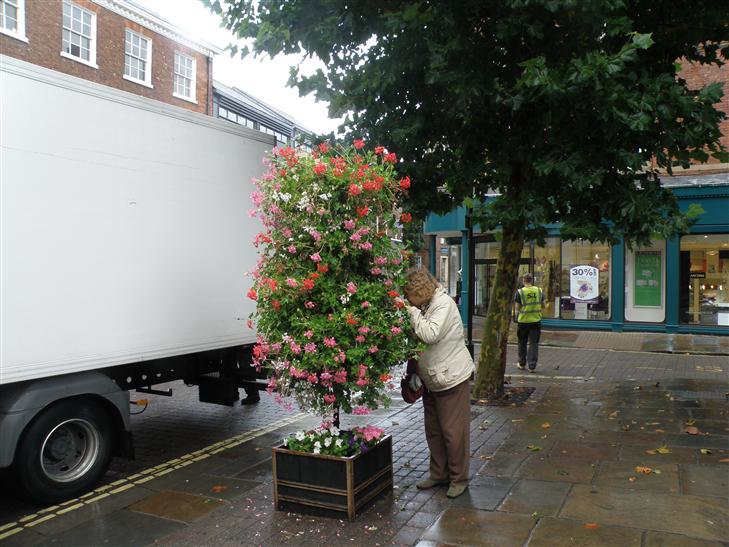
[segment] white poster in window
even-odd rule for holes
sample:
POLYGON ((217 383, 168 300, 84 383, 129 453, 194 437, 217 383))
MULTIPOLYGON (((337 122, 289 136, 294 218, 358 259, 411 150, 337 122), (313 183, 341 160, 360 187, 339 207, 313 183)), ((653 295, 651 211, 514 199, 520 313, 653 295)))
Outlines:
POLYGON ((593 303, 597 301, 599 296, 599 270, 595 267, 587 265, 578 265, 570 268, 570 301, 574 303, 593 303))

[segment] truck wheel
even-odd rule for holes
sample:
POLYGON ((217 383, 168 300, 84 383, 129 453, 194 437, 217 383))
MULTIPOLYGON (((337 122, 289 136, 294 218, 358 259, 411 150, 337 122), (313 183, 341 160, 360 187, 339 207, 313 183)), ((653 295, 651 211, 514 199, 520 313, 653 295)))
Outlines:
POLYGON ((74 399, 52 405, 35 418, 24 434, 16 455, 16 466, 19 485, 27 496, 37 501, 51 503, 74 497, 86 491, 96 484, 106 471, 112 454, 113 432, 111 421, 104 409, 90 401, 74 399))

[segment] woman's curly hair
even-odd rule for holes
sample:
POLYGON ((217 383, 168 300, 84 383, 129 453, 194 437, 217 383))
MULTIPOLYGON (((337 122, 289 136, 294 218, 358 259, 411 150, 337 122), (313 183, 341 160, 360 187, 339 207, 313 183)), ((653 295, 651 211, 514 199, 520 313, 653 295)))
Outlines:
POLYGON ((425 298, 426 302, 430 300, 439 285, 438 281, 433 276, 430 272, 422 268, 416 268, 408 271, 405 276, 406 282, 403 290, 406 295, 411 295, 419 298, 425 298))

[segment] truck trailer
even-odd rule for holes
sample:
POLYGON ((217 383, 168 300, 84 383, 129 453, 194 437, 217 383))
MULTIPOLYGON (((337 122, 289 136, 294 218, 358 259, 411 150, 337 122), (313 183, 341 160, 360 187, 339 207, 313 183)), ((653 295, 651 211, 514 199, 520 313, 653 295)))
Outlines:
POLYGON ((192 112, 0 55, 0 209, 0 468, 9 468, 25 494, 39 501, 54 502, 82 494, 100 480, 113 456, 134 457, 130 426, 130 390, 159 394, 154 385, 176 380, 199 386, 200 401, 230 405, 237 401, 240 387, 266 386, 249 364, 255 333, 245 323, 255 304, 245 297, 257 256, 250 241, 261 226, 249 213, 253 179, 264 171, 262 159, 274 144, 273 137, 213 117, 192 112))

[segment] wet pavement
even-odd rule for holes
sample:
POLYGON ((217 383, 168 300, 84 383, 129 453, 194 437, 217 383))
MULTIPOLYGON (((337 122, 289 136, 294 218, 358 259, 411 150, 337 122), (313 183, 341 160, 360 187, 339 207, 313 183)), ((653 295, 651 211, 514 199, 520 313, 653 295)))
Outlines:
MULTIPOLYGON (((0 511, 0 544, 5 545, 345 545, 515 545, 698 546, 729 545, 729 359, 723 356, 653 354, 610 350, 543 347, 537 374, 525 374, 510 365, 507 370, 513 385, 535 386, 536 390, 523 406, 501 407, 471 406, 471 482, 466 494, 454 500, 447 499, 444 487, 418 492, 414 483, 427 476, 428 453, 422 428, 422 405, 407 405, 395 396, 392 408, 368 419, 394 435, 394 490, 373 503, 355 521, 275 510, 272 503, 271 449, 285 433, 313 425, 316 420, 293 414, 277 414, 266 395, 262 406, 245 408, 250 425, 235 410, 227 410, 242 422, 226 437, 221 416, 211 445, 184 454, 169 452, 151 468, 130 467, 127 474, 118 466, 110 482, 85 497, 51 509, 38 509, 26 519, 14 514, 12 522, 0 511)), ((180 434, 172 420, 166 423, 168 437, 180 434)))

